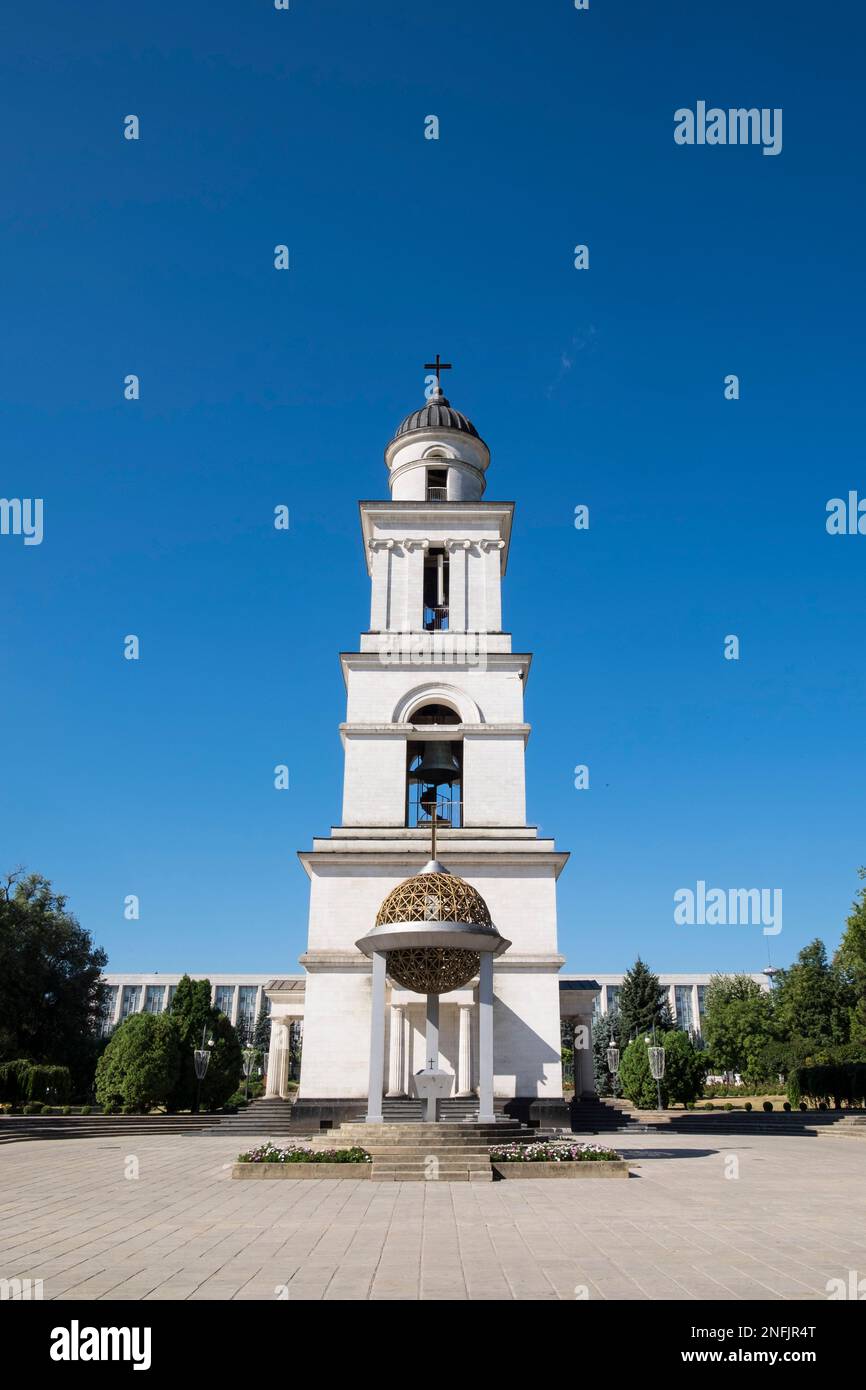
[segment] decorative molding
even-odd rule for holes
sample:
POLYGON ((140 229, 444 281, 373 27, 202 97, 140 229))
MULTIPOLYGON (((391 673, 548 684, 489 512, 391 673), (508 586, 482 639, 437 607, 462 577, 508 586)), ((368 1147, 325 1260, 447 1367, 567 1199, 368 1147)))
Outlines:
POLYGON ((410 538, 402 540, 403 548, 407 551, 412 551, 416 549, 421 549, 425 551, 429 549, 430 543, 429 539, 410 538))
POLYGON ((446 549, 454 551, 461 549, 466 551, 470 551, 473 543, 470 539, 458 539, 446 538, 444 542, 446 549))
POLYGON ((481 549, 487 552, 495 550, 501 550, 505 548, 505 541, 501 539, 481 539, 478 543, 481 549))
POLYGON ((371 538, 368 542, 368 546, 371 552, 375 552, 383 550, 390 551, 395 547, 396 543, 394 539, 389 539, 371 538))

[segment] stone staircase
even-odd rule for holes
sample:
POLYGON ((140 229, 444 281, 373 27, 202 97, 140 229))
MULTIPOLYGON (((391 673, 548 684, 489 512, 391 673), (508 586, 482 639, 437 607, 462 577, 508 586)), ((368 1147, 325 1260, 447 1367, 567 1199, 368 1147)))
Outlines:
MULTIPOLYGON (((385 1123, 396 1123, 400 1124, 425 1122, 426 1110, 426 1102, 420 1098, 408 1097, 384 1097, 383 1102, 383 1119, 385 1123)), ((442 1123, 461 1123, 476 1122, 478 1113, 478 1098, 473 1095, 463 1097, 450 1097, 440 1099, 437 1104, 437 1120, 442 1123)), ((494 1107, 498 1123, 506 1118, 501 1104, 494 1107)))
POLYGON ((109 1138, 173 1134, 198 1135, 212 1131, 216 1117, 210 1114, 188 1115, 169 1115, 157 1114, 134 1116, 93 1114, 89 1116, 5 1116, 0 1119, 0 1144, 19 1141, 88 1138, 109 1138))
POLYGON ((293 1118, 292 1101, 275 1097, 255 1099, 236 1114, 210 1117, 211 1127, 203 1132, 207 1135, 222 1137, 231 1135, 275 1138, 296 1135, 302 1132, 293 1118))
POLYGON ((674 1109, 665 1111, 640 1111, 627 1102, 608 1098, 572 1102, 571 1131, 578 1134, 602 1133, 635 1134, 641 1133, 672 1134, 705 1138, 727 1135, 764 1135, 775 1134, 813 1137, 831 1132, 858 1136, 858 1123, 863 1123, 866 1138, 866 1117, 842 1111, 802 1111, 725 1110, 720 1107, 712 1111, 674 1109))
POLYGON ((492 1181, 493 1175, 489 1154, 490 1144, 539 1138, 539 1132, 514 1121, 504 1119, 492 1125, 481 1125, 473 1122, 437 1123, 387 1121, 383 1124, 347 1123, 325 1135, 316 1136, 313 1147, 363 1147, 373 1158, 370 1181, 492 1181))
POLYGON ((594 1098, 573 1101, 571 1107, 571 1131, 578 1135, 612 1133, 651 1133, 656 1126, 647 1123, 640 1117, 641 1113, 611 1098, 594 1098))

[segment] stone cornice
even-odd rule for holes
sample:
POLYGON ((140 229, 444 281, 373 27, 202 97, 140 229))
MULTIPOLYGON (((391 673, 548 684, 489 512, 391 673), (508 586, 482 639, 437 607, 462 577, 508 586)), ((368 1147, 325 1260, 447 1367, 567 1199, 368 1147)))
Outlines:
POLYGON ((355 723, 343 722, 338 726, 341 737, 375 737, 390 736, 406 739, 422 739, 426 741, 446 741, 466 737, 488 737, 521 736, 525 744, 532 727, 527 723, 460 724, 436 726, 407 723, 355 723))
POLYGON ((465 537, 458 538, 457 534, 465 525, 499 531, 498 542, 489 536, 484 539, 500 551, 502 575, 506 571, 514 508, 514 502, 454 501, 431 503, 421 500, 360 500, 359 506, 367 571, 371 573, 371 552, 369 543, 377 526, 403 530, 406 521, 422 527, 429 527, 441 534, 442 528, 454 533, 454 539, 470 540, 474 544, 478 538, 465 537))
MULTIPOLYGON (((342 840, 328 841, 333 848, 298 851, 298 857, 306 873, 311 877, 315 866, 363 867, 368 869, 372 866, 384 876, 410 877, 429 857, 429 847, 399 850, 392 843, 386 847, 378 845, 366 850, 353 845, 349 849, 342 840)), ((473 869, 498 870, 502 868, 532 869, 547 868, 552 870, 554 878, 558 878, 569 857, 569 852, 555 851, 484 848, 462 849, 452 841, 442 853, 450 868, 471 873, 473 869)), ((471 827, 467 827, 467 835, 471 835, 471 827)))
MULTIPOLYGON (((395 641, 408 640, 414 636, 438 639, 435 659, 406 663, 408 668, 420 676, 429 671, 438 674, 465 666, 475 669, 479 668, 479 660, 470 652, 460 652, 457 648, 458 641, 465 645, 467 638, 482 637, 487 634, 474 632, 464 633, 444 631, 437 633, 389 630, 375 635, 395 641), (448 650, 449 639, 453 639, 454 653, 448 650)), ((532 658, 531 653, 496 652, 488 651, 483 654, 484 669, 488 671, 513 672, 522 676, 525 684, 528 679, 532 658)), ((351 669, 392 669, 400 664, 392 659, 384 661, 382 650, 358 652, 340 652, 339 657, 344 682, 348 687, 348 674, 351 669)))

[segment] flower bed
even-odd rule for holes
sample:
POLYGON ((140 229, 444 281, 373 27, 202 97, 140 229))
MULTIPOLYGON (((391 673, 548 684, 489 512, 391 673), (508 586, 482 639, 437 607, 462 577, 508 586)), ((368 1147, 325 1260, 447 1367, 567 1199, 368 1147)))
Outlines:
POLYGON ((620 1161, 620 1155, 612 1149, 565 1140, 561 1141, 543 1141, 534 1143, 518 1142, 490 1147, 490 1158, 492 1163, 597 1162, 620 1161))
POLYGON ((302 1163, 353 1164, 372 1163, 371 1157, 363 1148, 357 1147, 338 1149, 314 1149, 301 1145, 277 1146, 269 1142, 238 1156, 237 1163, 267 1163, 271 1164, 302 1163))

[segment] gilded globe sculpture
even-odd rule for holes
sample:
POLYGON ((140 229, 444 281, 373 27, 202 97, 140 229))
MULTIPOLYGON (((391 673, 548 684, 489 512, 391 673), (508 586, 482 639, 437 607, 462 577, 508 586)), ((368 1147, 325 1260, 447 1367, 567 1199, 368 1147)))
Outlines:
POLYGON ((486 901, 474 887, 450 872, 437 860, 430 860, 421 871, 397 885, 387 894, 378 911, 375 926, 357 945, 368 954, 378 950, 386 954, 388 975, 398 985, 419 994, 438 995, 463 987, 479 973, 481 951, 497 954, 507 946, 492 922, 486 901))

